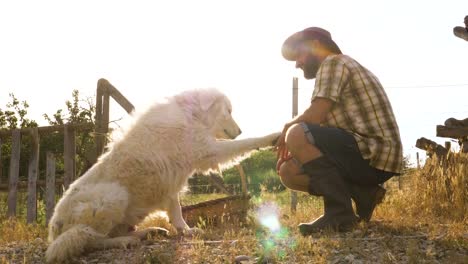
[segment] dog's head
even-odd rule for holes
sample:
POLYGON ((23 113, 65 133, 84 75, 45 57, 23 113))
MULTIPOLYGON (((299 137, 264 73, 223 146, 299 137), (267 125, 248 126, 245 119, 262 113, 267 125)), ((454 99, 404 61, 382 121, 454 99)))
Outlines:
POLYGON ((193 117, 200 121, 204 125, 205 125, 214 137, 218 139, 233 139, 241 134, 241 130, 231 115, 232 111, 232 106, 230 101, 226 95, 215 89, 198 89, 196 90, 188 91, 181 94, 177 101, 186 107, 190 104, 190 110, 192 113, 193 117))

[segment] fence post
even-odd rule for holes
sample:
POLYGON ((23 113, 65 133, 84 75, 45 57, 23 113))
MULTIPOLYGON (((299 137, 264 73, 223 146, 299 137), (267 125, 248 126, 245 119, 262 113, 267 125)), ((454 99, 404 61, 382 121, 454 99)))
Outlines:
POLYGON ((96 130, 96 159, 104 152, 104 148, 106 144, 106 138, 108 130, 109 122, 109 106, 110 102, 109 87, 109 82, 103 79, 99 79, 97 87, 96 110, 96 118, 95 122, 96 130))
POLYGON ((420 169, 420 163, 419 156, 419 152, 416 153, 417 165, 417 169, 420 169))
POLYGON ((35 222, 37 217, 37 199, 36 190, 37 176, 39 168, 39 134, 36 127, 31 129, 31 156, 29 160, 28 173, 28 202, 26 218, 26 222, 29 224, 35 222))
MULTIPOLYGON (((297 77, 293 77, 292 97, 292 117, 294 118, 298 113, 298 79, 297 77)), ((294 213, 296 212, 297 206, 297 192, 295 191, 291 191, 291 212, 294 213)))
POLYGON ((445 148, 447 149, 447 153, 449 153, 451 149, 451 142, 450 141, 446 141, 445 144, 445 148))
POLYGON ((103 86, 103 82, 99 80, 98 82, 96 94, 96 105, 95 126, 95 142, 96 154, 95 158, 97 159, 102 153, 104 142, 104 138, 102 134, 102 116, 103 94, 104 90, 103 86))
POLYGON ((103 101, 102 120, 102 127, 101 125, 102 130, 101 132, 103 136, 103 143, 101 151, 101 154, 104 153, 105 148, 107 144, 107 134, 109 130, 110 101, 109 89, 106 88, 104 94, 103 101))
POLYGON ((55 205, 55 174, 56 170, 55 157, 53 153, 47 151, 46 156, 46 193, 45 197, 46 203, 46 226, 49 222, 49 221, 53 214, 53 212, 55 205))
POLYGON ((10 163, 9 174, 9 179, 8 206, 7 216, 12 217, 16 216, 17 191, 17 187, 19 175, 19 170, 21 143, 21 134, 19 129, 14 129, 12 132, 12 142, 10 163))
POLYGON ((31 134, 32 142, 31 155, 29 163, 28 174, 28 178, 27 211, 27 224, 32 223, 36 221, 37 217, 37 204, 36 185, 38 176, 39 154, 39 146, 40 142, 39 138, 38 129, 37 127, 31 129, 31 134))
POLYGON ((74 167, 76 151, 75 138, 75 130, 67 123, 64 127, 64 188, 67 189, 72 181, 75 179, 75 165, 74 167))
POLYGON ((241 164, 237 164, 236 166, 240 175, 241 179, 241 183, 242 193, 243 195, 247 195, 248 191, 247 190, 247 179, 245 173, 241 164))

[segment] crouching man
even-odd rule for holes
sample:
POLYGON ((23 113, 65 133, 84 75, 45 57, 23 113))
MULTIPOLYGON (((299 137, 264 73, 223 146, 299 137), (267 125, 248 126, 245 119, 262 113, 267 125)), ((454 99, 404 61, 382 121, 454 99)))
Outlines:
POLYGON ((283 183, 288 188, 324 197, 324 214, 313 222, 299 224, 299 230, 304 235, 330 228, 339 231, 349 230, 359 221, 370 221, 375 206, 384 198, 385 190, 380 185, 392 177, 401 173, 402 167, 402 146, 398 128, 391 105, 385 92, 377 77, 351 57, 344 55, 326 30, 315 26, 296 33, 287 38, 282 47, 282 55, 287 60, 296 62, 296 68, 303 69, 305 79, 316 79, 310 107, 285 125, 277 144, 278 158, 277 169, 283 183), (351 199, 356 203, 356 214, 353 210, 351 199))

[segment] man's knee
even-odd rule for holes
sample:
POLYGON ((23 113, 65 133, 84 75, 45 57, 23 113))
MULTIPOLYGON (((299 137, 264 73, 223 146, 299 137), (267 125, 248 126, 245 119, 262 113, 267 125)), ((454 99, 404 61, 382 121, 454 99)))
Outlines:
POLYGON ((306 134, 301 124, 295 124, 290 127, 286 135, 286 145, 289 151, 292 155, 294 157, 301 163, 305 163, 318 157, 322 155, 321 151, 315 146, 314 141, 312 134, 306 134))
POLYGON ((287 146, 289 150, 294 150, 298 148, 299 148, 305 144, 309 144, 305 135, 304 130, 300 124, 294 124, 288 129, 285 140, 287 146))

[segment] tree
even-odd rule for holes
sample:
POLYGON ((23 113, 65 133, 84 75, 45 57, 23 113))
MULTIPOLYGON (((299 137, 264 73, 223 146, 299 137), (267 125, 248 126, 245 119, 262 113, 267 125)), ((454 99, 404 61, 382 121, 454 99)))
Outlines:
MULTIPOLYGON (((47 122, 51 125, 62 125, 66 123, 73 124, 94 123, 95 107, 94 101, 91 97, 81 98, 78 90, 73 90, 72 95, 72 100, 65 100, 66 111, 59 109, 51 116, 44 114, 43 115, 47 122)), ((76 134, 76 171, 77 175, 81 175, 83 173, 92 165, 94 152, 94 138, 91 132, 81 132, 76 134)), ((58 134, 53 134, 43 140, 46 141, 46 146, 44 150, 53 151, 58 153, 62 153, 64 148, 63 143, 63 133, 58 134)), ((60 156, 57 169, 63 169, 63 157, 60 156)))
POLYGON ((15 97, 13 93, 10 93, 9 95, 11 102, 6 103, 6 109, 4 112, 0 107, 0 128, 14 129, 18 128, 37 127, 37 123, 35 121, 28 118, 27 117, 29 105, 26 101, 20 101, 15 97), (19 122, 19 127, 18 125, 19 122))
MULTIPOLYGON (((9 94, 10 100, 6 105, 5 111, 0 108, 0 129, 13 129, 20 128, 37 127, 37 123, 35 121, 28 118, 28 112, 29 104, 25 101, 19 101, 12 92, 9 94)), ((21 156, 23 157, 20 161, 20 175, 27 175, 28 163, 30 155, 31 145, 31 138, 27 136, 21 140, 21 156)), ((7 137, 2 140, 1 150, 2 154, 2 160, 0 160, 1 166, 0 176, 7 175, 7 170, 9 162, 9 158, 11 151, 11 137, 7 137)))

